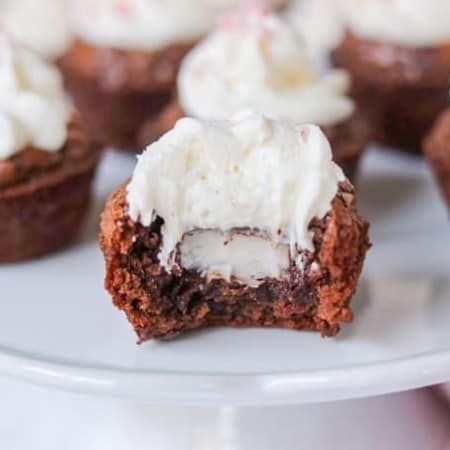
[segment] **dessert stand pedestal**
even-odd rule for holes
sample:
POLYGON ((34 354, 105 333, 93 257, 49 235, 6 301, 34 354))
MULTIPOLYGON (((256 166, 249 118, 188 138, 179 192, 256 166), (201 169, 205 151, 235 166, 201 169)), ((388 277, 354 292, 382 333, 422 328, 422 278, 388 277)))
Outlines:
POLYGON ((125 449, 140 450, 156 449, 161 450, 254 450, 288 450, 310 448, 317 450, 358 450, 362 449, 375 450, 446 450, 450 449, 449 412, 429 390, 410 391, 406 393, 366 399, 294 406, 250 407, 197 407, 138 404, 126 401, 98 398, 93 396, 73 394, 0 379, 0 389, 3 406, 0 410, 0 426, 2 447, 12 450, 32 449, 37 450, 121 450, 125 449))
MULTIPOLYGON (((442 450, 449 429, 448 416, 427 391, 415 391, 400 395, 360 400, 352 399, 398 392, 439 383, 450 380, 450 231, 447 214, 425 163, 409 156, 388 153, 379 149, 367 154, 359 187, 361 211, 372 221, 372 239, 374 243, 354 305, 356 320, 335 339, 322 339, 315 334, 276 330, 241 330, 219 329, 196 332, 169 342, 134 345, 135 337, 120 312, 114 309, 102 286, 103 262, 96 241, 98 218, 108 192, 130 175, 135 159, 127 155, 109 154, 101 166, 91 217, 78 244, 63 252, 41 260, 1 268, 2 312, 0 319, 0 373, 25 381, 98 396, 82 396, 89 406, 82 426, 72 438, 73 443, 90 436, 96 445, 86 443, 75 448, 142 449, 272 449, 315 448, 376 449, 397 448, 442 450)), ((30 401, 30 409, 43 407, 55 393, 41 394, 41 400, 30 401)), ((57 416, 70 422, 71 413, 59 405, 57 416)), ((71 401, 77 405, 79 395, 58 393, 71 401)), ((70 443, 70 430, 65 430, 70 443)))

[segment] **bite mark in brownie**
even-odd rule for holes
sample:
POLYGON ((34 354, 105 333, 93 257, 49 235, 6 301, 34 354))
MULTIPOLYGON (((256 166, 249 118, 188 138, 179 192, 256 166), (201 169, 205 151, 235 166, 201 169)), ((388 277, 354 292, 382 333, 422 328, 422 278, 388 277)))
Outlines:
POLYGON ((160 265, 158 258, 161 242, 161 231, 164 221, 158 216, 148 228, 134 221, 128 215, 125 185, 117 189, 111 196, 102 217, 100 241, 106 262, 106 288, 112 295, 114 304, 125 313, 136 331, 140 343, 150 339, 168 338, 189 330, 210 326, 224 325, 238 327, 281 327, 298 330, 318 330, 325 336, 337 335, 341 324, 352 320, 352 312, 349 304, 362 268, 365 254, 370 245, 368 235, 368 223, 355 213, 355 189, 347 182, 342 182, 329 213, 321 220, 313 220, 309 226, 314 235, 314 252, 304 251, 304 267, 301 269, 292 264, 286 277, 280 279, 266 278, 256 287, 251 287, 236 280, 209 279, 195 270, 187 270, 181 267, 169 273, 160 265))

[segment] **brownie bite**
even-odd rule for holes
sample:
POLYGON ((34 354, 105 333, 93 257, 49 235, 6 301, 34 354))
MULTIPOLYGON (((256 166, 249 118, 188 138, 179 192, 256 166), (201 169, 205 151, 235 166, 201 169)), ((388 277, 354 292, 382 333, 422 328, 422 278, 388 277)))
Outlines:
POLYGON ((342 0, 342 16, 347 28, 345 36, 339 46, 332 52, 332 60, 337 67, 344 68, 351 74, 353 81, 352 93, 358 105, 372 120, 374 138, 376 142, 420 154, 423 139, 438 116, 448 105, 448 78, 450 63, 450 2, 446 0, 396 0, 389 2, 381 2, 377 0, 342 0))
POLYGON ((369 243, 367 222, 357 214, 355 190, 333 160, 329 143, 318 127, 311 125, 302 126, 270 119, 246 110, 228 121, 208 121, 197 119, 181 119, 174 128, 146 150, 139 160, 132 179, 112 194, 102 215, 100 241, 106 264, 106 286, 116 306, 126 313, 141 342, 151 339, 163 339, 197 328, 220 325, 239 327, 280 327, 298 330, 316 330, 327 336, 337 335, 341 324, 352 321, 350 300, 354 293, 369 243))
POLYGON ((441 114, 432 130, 424 142, 424 152, 434 172, 441 189, 443 196, 450 210, 450 107, 445 112, 441 114))
POLYGON ((35 54, 19 45, 2 33, 0 37, 0 137, 0 263, 19 261, 43 255, 67 245, 75 237, 89 204, 91 185, 99 157, 98 147, 91 140, 84 124, 78 115, 71 113, 66 103, 60 75, 57 69, 41 61, 35 54))
MULTIPOLYGON (((240 110, 249 108, 269 116, 298 123, 313 123, 321 126, 331 141, 335 161, 343 168, 347 176, 353 178, 360 158, 369 139, 369 127, 364 117, 355 110, 353 101, 347 94, 350 88, 350 77, 342 70, 331 70, 322 74, 310 58, 306 46, 289 23, 266 6, 252 4, 222 17, 220 24, 208 37, 188 53, 181 66, 178 78, 178 106, 173 105, 164 117, 163 125, 170 129, 179 115, 204 119, 227 119, 240 110)), ((149 142, 155 131, 150 124, 142 135, 143 142, 149 142)))
POLYGON ((214 19, 210 10, 197 1, 157 0, 142 1, 136 0, 79 0, 73 3, 70 14, 70 20, 75 40, 71 47, 59 60, 67 88, 75 104, 87 119, 96 138, 102 145, 135 152, 140 149, 138 138, 145 120, 157 120, 172 101, 179 65, 186 52, 208 31, 214 19))

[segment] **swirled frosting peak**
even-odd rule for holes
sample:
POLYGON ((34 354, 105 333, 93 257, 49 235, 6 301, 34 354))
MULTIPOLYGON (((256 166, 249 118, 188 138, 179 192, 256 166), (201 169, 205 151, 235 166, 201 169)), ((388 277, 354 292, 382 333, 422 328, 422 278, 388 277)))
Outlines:
POLYGON ((66 4, 66 0, 10 0, 4 2, 5 6, 2 9, 0 18, 4 24, 8 33, 9 33, 21 43, 27 46, 47 58, 51 60, 58 58, 69 48, 71 41, 71 34, 68 19, 66 4))
POLYGON ((2 31, 0 35, 0 159, 7 159, 30 145, 45 151, 56 151, 61 148, 67 138, 67 123, 69 111, 65 100, 61 77, 58 71, 31 51, 19 45, 2 31))
POLYGON ((214 20, 210 8, 205 7, 204 2, 199 0, 77 0, 72 7, 71 20, 75 33, 80 39, 95 45, 130 50, 136 50, 151 51, 175 44, 190 42, 198 39, 209 30, 214 20))
POLYGON ((276 117, 299 122, 309 122, 324 126, 333 125, 348 118, 353 113, 353 103, 346 95, 350 82, 348 75, 344 71, 334 70, 321 77, 308 55, 308 50, 299 36, 289 25, 263 4, 252 2, 241 10, 223 17, 218 28, 201 43, 189 53, 181 67, 178 83, 179 95, 182 108, 189 115, 202 118, 227 118, 240 109, 251 108, 271 117, 276 117))

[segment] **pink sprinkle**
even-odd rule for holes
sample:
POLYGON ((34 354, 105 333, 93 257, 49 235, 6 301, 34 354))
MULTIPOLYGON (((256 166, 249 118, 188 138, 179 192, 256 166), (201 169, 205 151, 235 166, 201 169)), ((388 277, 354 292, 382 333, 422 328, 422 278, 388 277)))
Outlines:
POLYGON ((242 22, 240 21, 236 15, 232 15, 230 14, 228 15, 222 16, 219 20, 219 24, 220 28, 225 30, 228 31, 234 31, 242 27, 242 22))
POLYGON ((271 8, 267 5, 257 0, 253 0, 248 2, 244 9, 247 13, 248 14, 264 17, 271 16, 272 12, 271 8))
MULTIPOLYGON (((220 18, 219 23, 219 27, 227 31, 245 31, 249 26, 255 23, 254 18, 259 19, 270 16, 273 12, 270 7, 257 0, 252 0, 248 2, 241 8, 231 13, 225 15, 220 18)), ((264 25, 260 24, 262 28, 264 25)))
POLYGON ((307 128, 304 128, 300 129, 299 133, 302 139, 306 140, 308 136, 309 132, 307 128))
POLYGON ((118 0, 115 6, 117 13, 123 17, 128 17, 132 14, 132 10, 131 6, 128 1, 124 0, 118 0))

